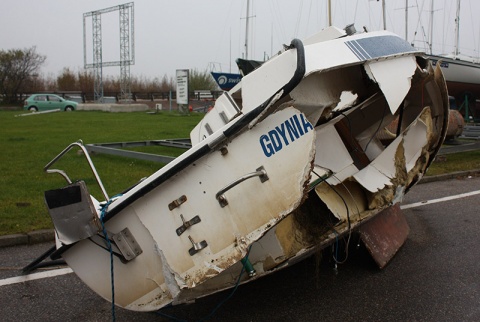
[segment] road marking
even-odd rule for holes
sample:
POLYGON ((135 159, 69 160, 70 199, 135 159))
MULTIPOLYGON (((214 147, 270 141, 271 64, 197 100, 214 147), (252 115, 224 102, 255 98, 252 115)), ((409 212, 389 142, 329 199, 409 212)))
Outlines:
POLYGON ((40 279, 52 277, 68 274, 73 272, 74 271, 70 268, 65 268, 61 269, 58 269, 41 272, 32 274, 13 277, 0 280, 0 286, 4 286, 14 284, 40 279))
POLYGON ((428 205, 441 202, 458 199, 480 194, 480 190, 476 190, 478 191, 474 191, 466 193, 450 196, 445 197, 436 199, 428 200, 423 201, 415 203, 403 205, 400 206, 401 209, 406 209, 413 208, 421 206, 428 205))
MULTIPOLYGON (((13 277, 0 280, 0 286, 4 286, 8 285, 21 283, 34 280, 52 277, 64 275, 72 273, 74 271, 70 268, 65 268, 61 269, 57 269, 32 274, 13 277)), ((470 192, 436 199, 428 200, 423 201, 410 204, 402 205, 399 207, 402 209, 406 209, 418 207, 446 201, 458 199, 472 196, 480 194, 480 190, 470 192)))

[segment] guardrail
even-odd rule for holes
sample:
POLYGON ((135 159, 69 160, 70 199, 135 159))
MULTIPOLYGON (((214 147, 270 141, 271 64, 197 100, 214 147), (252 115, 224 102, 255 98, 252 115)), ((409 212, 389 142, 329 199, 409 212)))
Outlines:
POLYGON ((480 138, 480 125, 465 125, 462 133, 461 137, 472 138, 480 138))
MULTIPOLYGON (((131 98, 133 101, 142 100, 147 100, 151 101, 160 100, 176 100, 176 91, 168 91, 166 92, 131 92, 131 98)), ((94 92, 68 91, 50 91, 48 92, 34 92, 37 93, 49 93, 58 95, 64 98, 76 101, 80 103, 93 102, 94 100, 94 92)), ((196 91, 189 93, 189 99, 202 101, 209 100, 216 100, 224 91, 196 91)), ((112 97, 117 102, 122 100, 121 93, 119 92, 104 92, 104 97, 112 97)), ((20 96, 23 98, 35 93, 25 93, 20 96)))

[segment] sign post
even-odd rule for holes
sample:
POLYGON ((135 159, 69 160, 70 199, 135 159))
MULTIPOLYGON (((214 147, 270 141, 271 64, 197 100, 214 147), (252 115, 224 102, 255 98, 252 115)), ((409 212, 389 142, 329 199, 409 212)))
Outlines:
POLYGON ((178 108, 180 112, 186 114, 188 111, 189 96, 188 98, 189 91, 188 87, 189 71, 188 69, 180 69, 176 71, 176 97, 178 108))

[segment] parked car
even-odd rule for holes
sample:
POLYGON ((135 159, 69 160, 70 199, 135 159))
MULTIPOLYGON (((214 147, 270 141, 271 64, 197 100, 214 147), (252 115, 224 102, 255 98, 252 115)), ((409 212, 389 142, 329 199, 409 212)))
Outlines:
POLYGON ((72 111, 76 109, 78 104, 77 102, 66 100, 58 95, 50 94, 33 94, 27 98, 24 102, 24 110, 28 110, 33 112, 50 110, 59 109, 63 111, 72 111))

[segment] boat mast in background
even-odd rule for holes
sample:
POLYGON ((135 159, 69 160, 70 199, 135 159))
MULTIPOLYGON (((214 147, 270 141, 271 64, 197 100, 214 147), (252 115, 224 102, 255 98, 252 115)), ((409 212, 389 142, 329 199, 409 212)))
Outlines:
POLYGON ((434 0, 431 0, 430 20, 430 25, 429 50, 429 54, 431 55, 433 54, 432 50, 433 38, 433 31, 434 5, 434 0))
POLYGON ((457 0, 457 7, 455 25, 456 30, 455 37, 454 58, 456 58, 458 56, 459 52, 459 31, 460 23, 459 25, 460 17, 460 0, 457 0))
POLYGON ((328 9, 327 7, 328 11, 327 9, 328 13, 328 26, 332 26, 332 22, 331 7, 331 0, 329 0, 328 3, 328 9))
MULTIPOLYGON (((408 41, 408 0, 406 0, 405 3, 405 40, 408 41)), ((385 8, 384 11, 385 13, 385 8)))
POLYGON ((250 0, 247 0, 246 22, 245 45, 244 43, 245 51, 245 59, 248 59, 248 42, 249 26, 249 22, 250 14, 249 10, 250 4, 250 0))
POLYGON ((387 30, 386 25, 386 13, 385 4, 385 0, 382 0, 382 7, 383 23, 383 30, 387 30))

